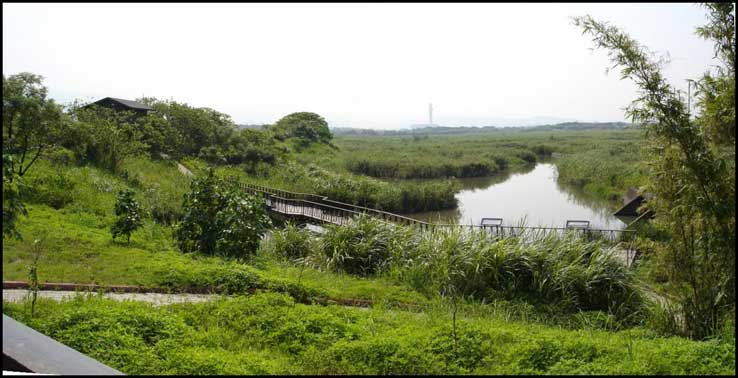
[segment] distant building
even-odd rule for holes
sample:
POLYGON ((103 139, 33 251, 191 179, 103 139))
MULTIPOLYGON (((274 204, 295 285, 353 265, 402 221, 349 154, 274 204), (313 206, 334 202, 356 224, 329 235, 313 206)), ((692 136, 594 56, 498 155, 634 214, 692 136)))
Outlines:
POLYGON ((154 109, 141 103, 135 101, 116 98, 111 97, 107 97, 87 105, 86 107, 93 105, 110 108, 116 111, 133 111, 137 115, 146 115, 150 111, 154 109))

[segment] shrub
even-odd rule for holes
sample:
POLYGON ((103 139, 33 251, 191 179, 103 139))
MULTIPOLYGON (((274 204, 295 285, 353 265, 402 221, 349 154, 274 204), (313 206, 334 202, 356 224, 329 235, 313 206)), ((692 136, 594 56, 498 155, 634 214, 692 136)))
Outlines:
POLYGON ((494 162, 499 170, 503 170, 507 168, 509 164, 508 160, 504 157, 497 155, 491 155, 490 157, 494 162))
POLYGON ((13 156, 9 154, 2 154, 3 164, 3 172, 2 176, 3 188, 3 216, 2 221, 3 237, 10 236, 20 239, 21 235, 17 229, 16 223, 20 215, 26 215, 27 211, 22 201, 22 190, 26 188, 21 177, 17 175, 13 169, 13 156))
POLYGON ((59 147, 49 152, 47 158, 51 161, 56 164, 63 165, 71 165, 77 163, 77 158, 74 152, 70 150, 63 147, 59 147))
POLYGON ((56 173, 40 176, 36 176, 30 180, 28 194, 32 201, 45 204, 55 209, 60 209, 74 202, 73 190, 75 185, 71 178, 65 172, 57 171, 56 173))
POLYGON ((133 198, 134 192, 130 190, 119 191, 115 205, 115 215, 118 217, 112 226, 111 231, 113 239, 120 235, 125 235, 127 238, 127 243, 130 244, 130 239, 131 233, 142 226, 143 222, 140 214, 141 210, 137 201, 133 198))
POLYGON ((237 257, 250 256, 255 252, 259 244, 260 239, 271 223, 266 213, 264 202, 259 198, 242 193, 234 184, 216 177, 213 170, 209 169, 205 177, 194 179, 191 184, 191 193, 185 194, 183 204, 185 213, 182 221, 176 227, 175 234, 179 248, 184 252, 199 252, 212 255, 216 254, 224 256, 237 257))
POLYGON ((529 151, 522 151, 524 152, 519 152, 517 156, 521 159, 528 163, 535 163, 537 160, 536 156, 533 152, 529 151))
POLYGON ((275 254, 283 258, 291 260, 301 259, 307 257, 310 253, 313 247, 312 238, 308 231, 300 229, 292 223, 288 223, 284 229, 280 231, 273 232, 272 236, 275 254))
POLYGON ((223 265, 221 266, 190 270, 174 269, 162 272, 159 276, 158 285, 174 291, 203 293, 201 292, 213 292, 223 294, 242 294, 246 293, 250 290, 263 286, 261 278, 252 270, 244 266, 235 266, 223 265))
POLYGON ((554 304, 568 311, 605 311, 616 316, 619 321, 636 324, 644 319, 643 299, 636 288, 633 275, 613 255, 616 250, 605 247, 601 242, 583 240, 573 235, 561 236, 553 234, 542 236, 531 235, 523 237, 494 239, 482 232, 465 232, 460 227, 423 233, 401 248, 392 248, 391 265, 392 275, 427 293, 437 292, 490 301, 500 296, 507 298, 526 298, 535 302, 554 304))
POLYGON ((554 151, 554 148, 550 146, 541 144, 536 146, 532 148, 532 150, 536 155, 544 157, 550 157, 554 151))
POLYGON ((395 239, 397 235, 392 225, 364 216, 352 220, 347 226, 331 226, 323 237, 320 249, 329 267, 354 274, 365 275, 372 275, 384 269, 390 256, 390 249, 399 241, 395 239))
POLYGON ((288 164, 279 172, 280 180, 275 186, 283 186, 286 182, 294 190, 318 194, 327 197, 331 200, 397 213, 428 211, 452 208, 457 206, 455 195, 459 185, 454 181, 450 180, 438 182, 408 183, 394 184, 366 177, 331 172, 314 165, 303 166, 296 164, 288 164))

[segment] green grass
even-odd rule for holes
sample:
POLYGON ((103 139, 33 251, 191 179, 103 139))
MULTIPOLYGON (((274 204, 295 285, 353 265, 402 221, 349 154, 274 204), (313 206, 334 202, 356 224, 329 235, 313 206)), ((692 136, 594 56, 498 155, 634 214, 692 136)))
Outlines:
MULTIPOLYGON (((266 177, 255 177, 246 173, 243 167, 217 167, 217 173, 226 176, 233 176, 242 181, 290 191, 322 195, 331 200, 397 213, 417 212, 455 208, 457 204, 454 195, 458 188, 454 181, 446 180, 419 184, 410 182, 402 183, 391 183, 372 178, 346 173, 335 172, 313 164, 303 165, 293 162, 289 162, 272 168, 266 177)), ((203 168, 199 168, 196 173, 201 174, 203 168)))
POLYGON ((593 329, 569 330, 508 320, 498 316, 460 314, 457 341, 453 339, 448 308, 439 307, 420 313, 375 308, 366 310, 336 306, 315 306, 296 304, 287 296, 276 294, 257 295, 195 304, 179 304, 157 307, 144 303, 113 301, 94 296, 59 302, 41 299, 36 306, 36 316, 31 318, 28 304, 2 304, 4 313, 75 349, 128 374, 666 374, 714 374, 735 375, 735 344, 716 341, 698 342, 675 337, 664 338, 642 328, 612 333, 593 329))
POLYGON ((452 135, 432 135, 427 138, 413 138, 409 136, 336 136, 333 142, 339 149, 333 150, 318 146, 307 149, 293 156, 301 165, 314 164, 336 172, 347 172, 389 179, 466 177, 487 176, 520 169, 553 153, 555 157, 549 161, 557 166, 559 173, 559 182, 577 187, 601 201, 608 202, 613 207, 617 206, 628 188, 645 185, 646 167, 640 149, 643 138, 642 131, 636 129, 614 130, 567 131, 561 130, 539 131, 502 131, 474 134, 452 135))
MULTIPOLYGON (((370 232, 376 240, 364 240, 364 231, 334 230, 331 237, 310 247, 327 259, 305 269, 285 259, 300 256, 302 252, 275 253, 275 239, 264 243, 252 260, 242 261, 180 253, 176 248, 169 223, 181 210, 181 194, 189 190, 189 180, 170 162, 135 158, 124 163, 125 178, 94 167, 40 161, 25 178, 29 186, 26 197, 29 213, 17 223, 24 240, 3 238, 3 280, 27 280, 33 241, 40 238, 43 251, 38 268, 39 281, 137 285, 169 288, 173 293, 192 290, 240 295, 254 290, 271 292, 209 303, 178 305, 155 308, 147 304, 111 302, 97 298, 60 303, 40 299, 34 319, 25 304, 4 304, 2 311, 71 346, 129 374, 315 374, 464 373, 487 374, 734 374, 735 338, 725 337, 723 341, 696 342, 676 337, 664 338, 653 328, 636 327, 595 306, 583 311, 569 309, 556 299, 568 297, 587 300, 616 293, 606 285, 620 285, 619 272, 591 245, 553 241, 531 245, 509 241, 497 245, 435 235, 425 240, 403 239, 391 233, 370 232), (112 240, 109 229, 114 220, 113 206, 118 189, 132 188, 148 212, 162 215, 146 219, 143 229, 133 233, 130 245, 112 240), (461 256, 456 283, 466 297, 461 300, 457 351, 451 335, 449 301, 439 296, 441 276, 453 256, 461 256), (352 256, 355 251, 341 250, 340 245, 363 249, 359 255, 389 261, 362 276, 345 273, 343 266, 327 264, 331 257, 352 256), (370 310, 299 304, 329 297, 337 299, 366 299, 375 302, 370 310), (533 278, 512 287, 494 278, 502 274, 533 278), (414 311, 400 311, 395 302, 421 304, 414 311), (582 264, 573 260, 585 253, 595 262, 582 264), (383 248, 391 252, 385 255, 374 253, 383 248)), ((584 153, 599 143, 631 143, 632 134, 572 135, 559 149, 562 154, 584 153)), ((206 166, 200 160, 190 159, 183 162, 197 174, 206 166)), ((531 147, 550 136, 530 134, 531 147)), ((310 161, 328 172, 332 156, 326 162, 310 161)), ((243 172, 239 167, 221 167, 220 173, 243 172)), ((312 160, 309 149, 296 158, 312 160)), ((331 174, 356 177, 338 169, 331 174)))
POLYGON ((277 256, 294 256, 294 249, 301 249, 301 257, 307 257, 310 263, 327 271, 344 272, 359 276, 388 278, 396 282, 401 282, 430 297, 455 295, 477 303, 493 301, 497 299, 522 300, 538 305, 551 305, 562 313, 574 314, 583 311, 599 311, 625 326, 642 323, 647 316, 646 302, 639 290, 634 276, 614 255, 618 250, 597 240, 587 241, 572 235, 562 236, 552 234, 530 238, 511 237, 494 240, 483 232, 470 232, 457 228, 418 233, 407 227, 388 224, 363 216, 343 226, 328 226, 326 234, 311 238, 306 231, 296 231, 292 226, 275 233, 267 249, 277 256))
POLYGON ((640 153, 640 146, 636 144, 623 143, 617 144, 613 143, 600 148, 582 152, 566 154, 555 160, 558 172, 559 181, 566 184, 570 184, 583 189, 585 193, 610 202, 622 204, 621 199, 628 188, 641 188, 646 182, 646 166, 640 153))
MULTIPOLYGON (((223 166, 218 168, 221 173, 240 177, 245 181, 293 191, 320 194, 335 200, 400 213, 405 213, 456 208, 454 195, 462 186, 454 184, 455 178, 474 177, 486 177, 523 169, 542 159, 557 165, 559 182, 579 190, 613 208, 618 207, 627 189, 642 186, 646 180, 646 166, 639 147, 643 138, 642 131, 635 129, 620 130, 578 131, 505 131, 457 135, 433 135, 426 138, 413 138, 409 136, 336 136, 333 142, 336 148, 317 143, 301 150, 294 149, 276 166, 262 167, 256 175, 248 166, 233 167, 223 166), (414 180, 419 178, 436 180, 414 180)), ((197 159, 186 159, 183 163, 198 174, 207 166, 197 159)))
MULTIPOLYGON (((267 259, 249 265, 233 260, 182 253, 176 249, 169 228, 147 220, 142 230, 133 233, 130 245, 111 239, 109 228, 113 217, 98 217, 88 214, 70 214, 41 205, 29 205, 29 217, 21 218, 19 226, 25 240, 3 238, 3 279, 27 281, 33 239, 41 239, 44 251, 38 263, 39 282, 59 282, 92 283, 103 285, 139 285, 147 287, 165 287, 174 292, 197 289, 218 292, 242 292, 251 287, 264 288, 296 284, 299 269, 291 265, 267 259)), ((412 289, 383 280, 368 280, 343 274, 325 273, 309 268, 304 272, 300 287, 285 287, 280 290, 300 295, 305 291, 341 299, 367 299, 376 301, 424 303, 427 299, 412 289)))

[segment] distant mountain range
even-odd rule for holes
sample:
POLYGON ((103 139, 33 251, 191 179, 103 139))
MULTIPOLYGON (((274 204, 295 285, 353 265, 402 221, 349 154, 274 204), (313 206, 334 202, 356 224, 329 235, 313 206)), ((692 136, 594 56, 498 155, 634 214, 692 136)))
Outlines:
POLYGON ((442 134, 455 134, 512 131, 579 130, 625 129, 638 127, 638 125, 624 122, 565 122, 561 123, 533 126, 520 126, 508 127, 486 126, 481 127, 471 126, 459 126, 455 127, 443 126, 414 125, 414 127, 397 130, 387 130, 348 128, 331 128, 332 132, 337 135, 385 135, 442 134))

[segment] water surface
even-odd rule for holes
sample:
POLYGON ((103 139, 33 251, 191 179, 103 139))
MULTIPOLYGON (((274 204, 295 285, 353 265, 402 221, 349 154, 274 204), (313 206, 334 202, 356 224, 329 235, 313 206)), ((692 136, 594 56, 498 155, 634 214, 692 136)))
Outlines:
POLYGON ((540 163, 522 172, 512 173, 483 178, 460 179, 462 189, 456 196, 459 205, 458 209, 409 214, 405 215, 420 220, 443 223, 456 222, 462 224, 480 224, 482 217, 495 218, 502 218, 505 225, 518 225, 523 218, 527 226, 565 227, 567 220, 589 220, 591 228, 620 229, 626 227, 624 223, 612 215, 612 210, 599 201, 595 200, 573 187, 568 187, 558 183, 556 167, 550 163, 540 163))

